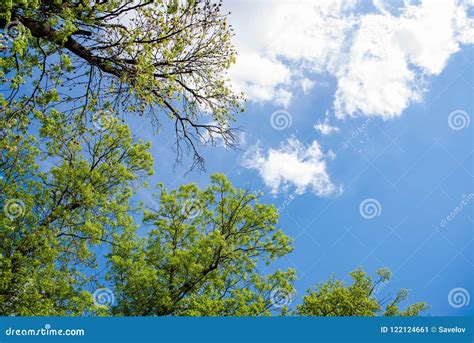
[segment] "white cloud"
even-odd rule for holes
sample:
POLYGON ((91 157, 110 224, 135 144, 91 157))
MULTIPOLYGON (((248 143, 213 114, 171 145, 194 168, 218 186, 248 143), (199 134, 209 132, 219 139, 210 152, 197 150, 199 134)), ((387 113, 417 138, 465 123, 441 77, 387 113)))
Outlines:
POLYGON ((420 6, 409 6, 404 15, 394 22, 394 30, 393 39, 398 47, 405 53, 408 61, 426 70, 428 73, 436 75, 440 73, 446 64, 450 55, 459 50, 459 43, 455 37, 455 28, 453 25, 456 19, 457 6, 454 1, 442 1, 435 5, 427 1, 423 1, 420 6))
POLYGON ((353 1, 334 0, 315 2, 305 0, 296 2, 286 1, 251 1, 235 0, 224 2, 224 6, 231 11, 229 19, 235 30, 234 42, 238 53, 236 64, 232 68, 230 74, 232 82, 236 90, 243 91, 251 101, 266 101, 280 105, 287 106, 291 100, 295 87, 300 85, 305 93, 311 89, 314 83, 299 71, 304 63, 311 61, 311 69, 321 71, 330 63, 340 50, 345 37, 345 33, 352 24, 342 13, 353 4, 353 1), (289 66, 281 60, 295 60, 300 66, 289 66))
POLYGON ((325 122, 319 122, 313 126, 318 131, 323 135, 329 135, 335 132, 339 132, 341 130, 337 127, 333 126, 329 124, 327 120, 323 121, 325 122))
POLYGON ((290 80, 291 74, 289 69, 282 63, 278 61, 263 57, 254 52, 247 52, 244 50, 239 52, 236 64, 231 68, 230 76, 236 91, 243 91, 250 100, 257 101, 269 101, 274 102, 280 105, 287 105, 291 99, 291 94, 283 88, 290 80))
MULTIPOLYGON (((474 0, 422 1, 413 5, 409 0, 399 1, 373 0, 373 11, 360 13, 361 2, 340 0, 310 1, 251 1, 235 0, 226 4, 232 11, 230 20, 236 31, 236 47, 239 54, 232 76, 233 83, 253 101, 265 101, 288 106, 296 87, 302 87, 306 94, 314 84, 309 75, 316 73, 328 73, 334 75, 338 80, 334 103, 334 109, 339 118, 358 115, 377 116, 387 119, 399 116, 410 104, 421 100, 425 89, 426 76, 440 74, 447 64, 449 57, 460 49, 460 44, 474 44, 474 19, 467 13, 474 8, 474 0)), ((362 2, 366 10, 368 3, 362 2)))
MULTIPOLYGON (((297 139, 292 137, 282 143, 279 149, 269 149, 267 153, 263 152, 261 146, 258 144, 248 151, 244 158, 243 165, 247 168, 257 170, 266 185, 271 188, 272 193, 276 194, 283 191, 287 191, 290 186, 295 187, 296 193, 301 194, 308 189, 312 190, 317 196, 328 196, 339 192, 340 191, 331 181, 326 168, 326 161, 327 155, 323 153, 320 146, 317 141, 313 141, 311 145, 306 146, 297 139)), ((331 152, 329 158, 334 158, 334 154, 331 152)))
POLYGON ((301 81, 301 86, 303 90, 304 94, 308 94, 314 86, 315 84, 315 82, 311 80, 310 79, 305 77, 301 81))
POLYGON ((393 38, 393 30, 395 19, 384 15, 368 15, 363 18, 360 28, 355 37, 348 60, 337 73, 338 79, 338 87, 335 97, 335 110, 338 117, 361 114, 366 115, 377 115, 387 118, 399 115, 408 105, 410 101, 420 100, 420 91, 416 86, 414 73, 409 69, 405 54, 396 44, 393 38))
MULTIPOLYGON (((421 101, 427 88, 427 76, 436 76, 442 72, 451 56, 460 50, 462 44, 474 44, 474 20, 468 12, 474 10, 474 0, 413 1, 407 0, 373 0, 372 4, 355 0, 293 1, 260 1, 230 0, 223 4, 233 12, 229 18, 236 31, 235 43, 238 53, 237 62, 231 71, 231 81, 237 89, 245 92, 251 101, 268 102, 287 108, 294 99, 296 91, 302 90, 306 94, 321 83, 315 83, 313 76, 318 74, 335 76, 337 82, 333 104, 334 114, 340 119, 353 116, 378 116, 386 120, 400 116, 410 104, 421 101)), ((248 153, 244 163, 249 168, 257 170, 274 194, 293 185, 300 194, 310 189, 320 197, 338 192, 337 188, 331 181, 326 169, 326 161, 335 157, 331 152, 324 154, 316 140, 308 148, 294 137, 283 143, 280 148, 264 151, 258 146, 248 153)), ((316 123, 315 128, 324 135, 338 132, 338 127, 330 125, 326 115, 325 121, 316 123)))
POLYGON ((434 2, 423 1, 419 6, 407 6, 401 16, 393 16, 389 13, 365 15, 360 18, 360 25, 353 41, 347 61, 336 74, 338 78, 338 87, 335 98, 335 110, 338 117, 352 116, 361 114, 367 116, 375 115, 387 119, 398 116, 412 103, 422 100, 424 88, 424 76, 429 75, 437 75, 443 70, 450 56, 459 50, 459 42, 456 36, 456 18, 459 8, 452 1, 434 2))
POLYGON ((354 7, 357 1, 341 0, 311 1, 280 1, 272 3, 271 11, 266 22, 271 24, 263 30, 263 45, 267 54, 275 57, 280 56, 301 63, 309 63, 311 68, 315 71, 326 71, 334 65, 343 48, 346 36, 355 23, 354 17, 350 12, 354 7))
POLYGON ((465 1, 464 6, 459 6, 456 10, 456 20, 454 24, 456 28, 455 33, 456 31, 456 37, 458 41, 462 44, 474 44, 474 17, 468 17, 468 10, 470 7, 471 11, 474 9, 474 0, 465 1))
POLYGON ((275 91, 274 95, 275 99, 274 103, 277 105, 280 105, 286 108, 288 107, 291 101, 293 96, 292 92, 289 91, 285 89, 279 89, 275 91))

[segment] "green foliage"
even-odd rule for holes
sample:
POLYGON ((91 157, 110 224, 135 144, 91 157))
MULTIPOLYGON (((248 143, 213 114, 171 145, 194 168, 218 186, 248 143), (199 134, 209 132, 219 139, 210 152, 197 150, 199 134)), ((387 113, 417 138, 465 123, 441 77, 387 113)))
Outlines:
POLYGON ((235 134, 230 125, 242 108, 242 95, 233 93, 224 75, 235 59, 235 52, 230 41, 232 32, 220 10, 221 5, 207 1, 145 1, 137 3, 126 0, 92 1, 23 0, 3 3, 0 9, 0 27, 10 42, 0 61, 0 88, 10 90, 3 95, 9 108, 16 113, 26 108, 44 108, 45 112, 55 108, 69 114, 90 116, 104 109, 115 114, 150 117, 153 124, 158 127, 159 123, 171 121, 177 137, 178 152, 182 141, 194 152, 194 163, 203 163, 196 143, 206 142, 211 143, 220 136, 230 147, 236 144, 235 134))
POLYGON ((211 176, 211 184, 203 190, 192 184, 181 186, 178 190, 168 191, 160 184, 157 197, 159 208, 146 210, 144 222, 154 227, 145 238, 139 238, 132 232, 127 232, 117 238, 110 257, 112 268, 112 279, 119 297, 118 306, 113 309, 114 313, 132 315, 269 315, 273 305, 270 295, 273 289, 284 289, 289 292, 293 292, 294 271, 279 271, 263 277, 257 269, 262 262, 267 264, 291 251, 290 239, 275 227, 277 220, 277 212, 273 205, 259 204, 257 194, 234 188, 222 173, 211 176))
POLYGON ((50 116, 38 112, 31 118, 20 117, 1 123, 1 150, 0 171, 3 176, 0 180, 0 272, 0 314, 35 315, 64 315, 83 314, 86 309, 93 310, 92 298, 86 290, 93 280, 84 270, 96 267, 95 247, 109 242, 113 233, 133 225, 128 201, 132 193, 132 185, 141 178, 152 173, 152 158, 148 151, 149 145, 132 139, 128 127, 116 123, 103 132, 84 125, 79 117, 68 118, 62 113, 53 110, 50 116), (30 120, 36 124, 29 127, 30 120))
MULTIPOLYGON (((302 304, 297 306, 296 315, 313 316, 375 316, 381 313, 386 316, 416 316, 422 311, 428 308, 425 303, 415 303, 402 312, 399 307, 400 303, 408 298, 408 290, 404 289, 400 290, 395 298, 383 309, 381 303, 376 297, 379 290, 383 289, 385 284, 389 282, 391 277, 391 272, 384 268, 377 271, 379 278, 375 283, 364 271, 359 269, 349 273, 353 283, 349 285, 345 285, 343 281, 333 278, 327 282, 317 285, 315 290, 308 290, 308 294, 304 298, 302 304)), ((389 301, 389 298, 382 301, 389 301)))
MULTIPOLYGON (((247 316, 279 314, 318 315, 373 315, 382 313, 381 306, 375 298, 376 287, 390 278, 388 270, 379 271, 380 280, 375 283, 361 271, 350 273, 354 283, 348 286, 334 279, 310 292, 293 313, 288 307, 290 301, 278 302, 281 296, 290 298, 294 291, 295 272, 278 270, 268 274, 261 273, 262 268, 291 251, 291 240, 277 228, 278 215, 274 206, 260 203, 258 195, 232 186, 222 174, 212 175, 210 184, 202 189, 191 183, 173 191, 158 185, 155 205, 133 206, 132 198, 153 172, 150 144, 135 139, 120 117, 131 114, 147 117, 155 124, 172 120, 178 144, 183 140, 194 153, 195 163, 203 163, 195 142, 212 142, 219 137, 230 147, 236 142, 229 125, 241 109, 242 95, 232 93, 224 76, 236 57, 230 41, 232 33, 218 4, 207 1, 124 1, 17 0, 2 2, 0 6, 0 26, 8 39, 8 48, 1 47, 0 70, 0 209, 0 315, 226 315, 247 316), (97 305, 92 292, 105 284, 113 290, 116 302, 109 307, 97 305), (99 266, 105 254, 107 266, 99 266)), ((419 302, 402 311, 398 306, 409 294, 403 289, 385 308, 384 315, 416 315, 427 306, 419 302)))
MULTIPOLYGON (((98 128, 82 121, 81 116, 68 116, 54 109, 48 116, 37 110, 30 118, 19 116, 2 122, 0 179, 0 314, 5 315, 174 315, 249 316, 293 313, 285 306, 279 307, 277 293, 290 296, 294 291, 295 272, 278 270, 265 276, 258 270, 292 251, 290 238, 277 229, 278 214, 274 206, 260 203, 258 194, 233 187, 223 174, 214 174, 209 185, 202 190, 192 183, 170 191, 160 184, 155 197, 157 208, 148 203, 143 212, 143 226, 136 222, 135 210, 130 201, 138 186, 151 174, 153 161, 149 152, 150 145, 132 138, 128 128, 113 118, 102 122, 108 129, 98 128), (96 305, 92 298, 92 291, 105 284, 113 290, 116 302, 110 307, 96 305), (105 251, 107 258, 106 278, 99 272, 100 251, 105 251), (136 232, 141 225, 142 231, 149 227, 143 235, 136 232)), ((335 279, 320 285, 305 297, 294 313, 298 315, 375 315, 381 313, 381 307, 375 296, 379 285, 390 280, 389 270, 379 270, 379 281, 374 282, 359 270, 350 274, 354 282, 348 286, 335 279)), ((403 311, 397 306, 409 295, 403 290, 385 307, 385 315, 416 315, 427 306, 422 303, 413 304, 403 311)))

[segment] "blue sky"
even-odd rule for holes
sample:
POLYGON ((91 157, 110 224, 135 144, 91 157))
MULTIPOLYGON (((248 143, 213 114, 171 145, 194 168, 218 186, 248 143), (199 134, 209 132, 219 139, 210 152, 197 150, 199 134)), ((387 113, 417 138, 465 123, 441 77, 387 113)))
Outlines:
MULTIPOLYGON (((294 251, 271 268, 296 268, 298 276, 296 304, 306 289, 327 280, 333 273, 343 280, 351 270, 362 266, 373 277, 377 268, 388 267, 394 274, 392 280, 379 291, 378 297, 393 296, 399 288, 411 288, 410 301, 426 301, 432 306, 425 314, 456 316, 474 313, 472 302, 460 307, 452 306, 448 298, 461 289, 462 296, 474 293, 473 236, 474 204, 473 163, 473 96, 474 85, 472 9, 464 2, 431 4, 375 1, 371 5, 330 0, 323 5, 302 1, 297 4, 236 1, 227 3, 226 8, 232 10, 230 20, 236 30, 237 64, 231 72, 233 86, 246 92, 248 99, 245 112, 239 116, 236 125, 244 128, 240 151, 226 150, 220 146, 204 148, 206 172, 195 170, 187 174, 191 161, 185 157, 182 166, 174 167, 173 134, 166 125, 159 135, 153 135, 152 130, 143 120, 131 122, 134 134, 152 140, 156 171, 151 183, 163 181, 168 188, 191 182, 205 186, 213 172, 224 172, 235 186, 263 190, 263 201, 280 208, 279 226, 294 239, 294 251), (361 205, 366 199, 375 206, 376 215, 372 217, 361 205), (271 121, 281 115, 282 122, 271 121)), ((142 191, 139 198, 147 199, 146 191, 142 191)))

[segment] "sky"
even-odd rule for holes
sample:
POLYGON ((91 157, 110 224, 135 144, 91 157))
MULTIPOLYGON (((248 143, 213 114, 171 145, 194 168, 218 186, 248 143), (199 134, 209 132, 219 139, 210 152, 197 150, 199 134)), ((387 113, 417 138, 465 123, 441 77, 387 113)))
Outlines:
MULTIPOLYGON (((474 305, 470 298, 474 291, 473 237, 474 209, 473 157, 474 33, 474 1, 339 1, 264 1, 224 0, 224 9, 231 12, 229 20, 235 31, 234 43, 238 52, 237 61, 229 73, 231 87, 247 95, 246 111, 239 116, 235 124, 246 131, 239 135, 240 150, 228 150, 220 145, 203 149, 207 171, 189 170, 191 157, 183 159, 182 165, 175 166, 174 138, 172 130, 165 126, 159 135, 154 135, 147 122, 131 120, 132 131, 137 135, 151 140, 155 164, 155 174, 150 182, 164 182, 169 189, 191 181, 205 187, 214 172, 224 172, 235 186, 264 192, 262 201, 276 205, 280 214, 278 226, 294 240, 294 251, 261 272, 266 273, 278 268, 295 268, 298 276, 294 305, 300 301, 306 290, 334 275, 349 282, 347 273, 362 266, 373 277, 378 268, 387 267, 393 272, 392 280, 377 290, 377 298, 393 297, 400 288, 410 288, 410 302, 427 301, 431 307, 424 315, 443 316, 460 316, 474 313, 474 305)), ((149 195, 145 189, 137 197, 148 201, 149 195)))

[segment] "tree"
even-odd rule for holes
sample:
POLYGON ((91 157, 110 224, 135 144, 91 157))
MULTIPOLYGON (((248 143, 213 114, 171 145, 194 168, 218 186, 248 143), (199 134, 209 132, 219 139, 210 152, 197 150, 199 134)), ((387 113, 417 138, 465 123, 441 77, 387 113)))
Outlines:
POLYGON ((202 166, 203 162, 198 145, 203 142, 212 143, 219 137, 230 147, 236 144, 235 132, 229 125, 241 109, 242 94, 233 94, 228 85, 225 73, 235 59, 235 52, 230 42, 232 32, 220 10, 221 5, 209 1, 105 0, 90 1, 52 0, 2 2, 0 9, 0 26, 11 43, 4 50, 0 65, 0 87, 10 89, 0 101, 0 107, 4 109, 1 120, 13 120, 34 108, 48 114, 54 109, 88 118, 98 114, 105 117, 132 114, 149 117, 157 129, 166 117, 173 121, 179 157, 182 140, 193 153, 195 164, 202 166))
MULTIPOLYGON (((265 276, 261 271, 262 267, 292 251, 291 240, 276 227, 278 216, 274 206, 259 203, 259 194, 233 187, 221 173, 213 175, 209 186, 203 189, 191 184, 169 191, 159 184, 156 196, 158 207, 146 206, 142 224, 130 199, 152 170, 153 161, 148 149, 151 145, 132 138, 128 127, 113 119, 106 130, 91 125, 85 126, 81 118, 54 111, 48 117, 38 110, 34 115, 41 126, 32 131, 25 117, 12 128, 6 127, 1 138, 0 185, 0 315, 82 315, 86 314, 137 315, 257 315, 286 314, 294 293, 295 272, 278 270, 265 276), (112 307, 101 306, 93 298, 94 290, 104 286, 110 287, 116 300, 112 307), (99 269, 100 252, 106 252, 108 263, 105 270, 99 269), (144 235, 137 233, 138 228, 145 230, 147 224, 151 229, 144 235)), ((374 296, 378 286, 390 278, 388 271, 379 271, 380 279, 375 283, 361 271, 351 273, 354 282, 350 287, 335 279, 319 286, 305 297, 294 313, 298 315, 376 315, 381 308, 374 296)), ((410 306, 402 312, 397 305, 408 296, 403 289, 385 309, 385 315, 416 315, 427 306, 419 303, 410 306)))
POLYGON ((291 294, 294 274, 291 270, 262 276, 258 268, 291 251, 289 238, 276 229, 277 211, 273 206, 258 203, 258 195, 248 191, 235 189, 223 175, 212 176, 212 185, 203 191, 191 184, 170 193, 160 185, 159 208, 146 210, 143 223, 157 226, 145 239, 137 237, 136 231, 141 222, 130 200, 135 191, 153 171, 153 160, 148 150, 151 145, 132 138, 127 126, 114 119, 107 122, 107 129, 83 122, 81 117, 53 110, 47 115, 40 111, 33 111, 32 118, 19 117, 17 121, 2 122, 0 177, 0 315, 168 314, 245 315, 268 314, 273 310, 275 292, 291 294), (117 301, 111 312, 93 297, 94 290, 110 283, 103 275, 108 272, 117 301), (109 253, 109 266, 105 271, 99 266, 104 251, 109 253))
MULTIPOLYGON (((137 140, 119 118, 127 115, 148 116, 157 129, 166 117, 173 122, 179 157, 182 141, 193 153, 195 163, 202 166, 203 161, 197 144, 221 138, 229 146, 235 145, 235 133, 229 126, 241 108, 241 95, 232 93, 224 75, 236 57, 230 41, 231 33, 219 5, 208 1, 188 1, 120 0, 21 0, 2 2, 0 6, 0 28, 4 29, 0 42, 0 208, 0 315, 255 315, 286 314, 293 292, 294 270, 276 271, 265 276, 260 269, 293 250, 289 238, 277 229, 277 210, 271 205, 260 204, 257 194, 234 188, 223 175, 215 174, 207 188, 201 189, 192 184, 170 191, 158 186, 158 208, 148 208, 140 219, 140 206, 133 206, 132 197, 153 171, 153 161, 149 151, 150 144, 137 140), (104 286, 111 287, 116 299, 110 308, 97 304, 94 290, 104 286), (153 227, 144 237, 136 232, 143 224, 153 227), (104 271, 99 267, 104 251, 109 262, 104 271)), ((363 274, 352 273, 355 283, 347 288, 340 281, 332 280, 307 296, 295 312, 302 315, 365 315, 379 312, 370 287, 375 285, 363 274)), ((407 296, 403 290, 386 308, 386 315, 416 315, 425 306, 417 303, 401 313, 397 304, 407 296)))
POLYGON ((157 199, 160 207, 145 211, 145 222, 153 226, 146 238, 138 238, 132 230, 117 237, 110 256, 112 282, 116 293, 117 306, 113 308, 113 313, 123 315, 268 315, 277 308, 275 293, 290 296, 293 292, 294 270, 278 271, 264 276, 259 271, 262 263, 268 264, 275 259, 291 252, 290 239, 275 227, 278 218, 275 206, 259 204, 257 194, 233 187, 223 174, 214 174, 211 178, 211 184, 201 191, 195 184, 181 186, 178 190, 168 191, 160 184, 157 199))
POLYGON ((1 138, 0 183, 0 294, 0 315, 79 315, 95 309, 89 289, 93 288, 97 263, 96 250, 98 246, 112 244, 112 234, 133 225, 129 201, 134 186, 141 178, 152 173, 152 158, 148 151, 149 144, 132 139, 128 127, 115 122, 110 124, 108 130, 98 130, 94 127, 85 127, 80 117, 71 118, 59 112, 53 111, 47 116, 40 112, 35 112, 35 118, 42 124, 34 133, 27 130, 28 118, 20 117, 13 128, 5 127, 1 138))
POLYGON ((413 304, 407 307, 404 311, 399 308, 399 304, 407 299, 409 292, 407 289, 400 290, 394 299, 386 298, 381 301, 377 300, 376 295, 391 278, 391 272, 384 268, 377 271, 379 277, 377 281, 374 281, 361 269, 351 272, 352 284, 346 285, 340 280, 332 279, 325 283, 320 284, 316 286, 315 290, 308 290, 307 294, 303 299, 303 303, 297 306, 296 315, 313 316, 374 316, 380 313, 386 316, 416 316, 422 311, 428 308, 427 304, 422 302, 413 304), (383 303, 388 303, 383 311, 383 303))

